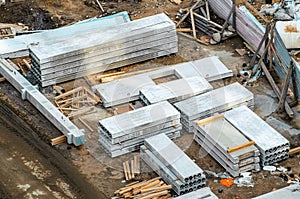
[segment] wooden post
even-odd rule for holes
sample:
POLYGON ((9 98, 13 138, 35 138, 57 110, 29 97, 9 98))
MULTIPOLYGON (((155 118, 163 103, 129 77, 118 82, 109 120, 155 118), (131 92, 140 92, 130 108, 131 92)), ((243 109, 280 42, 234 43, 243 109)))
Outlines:
POLYGON ((190 15, 192 27, 193 35, 194 38, 197 39, 195 26, 194 17, 193 11, 194 10, 190 9, 190 15))
POLYGON ((286 78, 282 88, 282 91, 280 97, 278 106, 277 111, 278 112, 282 112, 284 109, 284 105, 286 101, 286 98, 288 89, 290 82, 290 78, 292 74, 294 66, 293 68, 293 61, 291 61, 290 66, 288 71, 288 75, 287 73, 286 78))

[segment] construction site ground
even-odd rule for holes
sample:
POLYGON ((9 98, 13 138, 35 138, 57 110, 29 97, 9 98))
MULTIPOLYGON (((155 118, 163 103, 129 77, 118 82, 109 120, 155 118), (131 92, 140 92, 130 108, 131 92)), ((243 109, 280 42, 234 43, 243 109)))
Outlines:
MULTIPOLYGON (((109 116, 111 112, 98 105, 95 113, 83 117, 94 130, 90 131, 76 119, 72 121, 80 128, 84 128, 87 133, 87 141, 84 146, 76 147, 65 143, 52 147, 49 140, 62 134, 28 102, 21 100, 21 96, 7 81, 0 83, 0 198, 111 198, 114 191, 125 185, 122 163, 132 158, 137 152, 112 159, 101 149, 98 143, 97 120, 109 116)), ((42 1, 36 0, 9 4, 0 8, 0 23, 21 23, 33 29, 48 29, 58 27, 91 17, 103 15, 95 3, 91 1, 68 0, 64 1, 42 1)), ((142 71, 198 59, 210 56, 219 56, 220 60, 233 71, 234 77, 213 83, 214 88, 226 85, 236 81, 242 82, 243 77, 237 77, 243 63, 248 63, 250 59, 247 55, 241 56, 234 49, 245 47, 241 38, 237 36, 220 44, 206 46, 179 34, 179 52, 173 55, 148 61, 120 69, 127 72, 125 76, 138 73, 142 71)), ((247 88, 255 94, 255 112, 269 123, 290 141, 292 148, 300 145, 300 130, 294 129, 293 124, 299 124, 298 120, 291 121, 283 114, 279 115, 273 112, 277 106, 277 98, 265 78, 261 77, 253 86, 247 88)), ((246 199, 272 191, 288 185, 282 176, 271 175, 269 171, 261 171, 253 174, 254 187, 238 186, 225 187, 219 183, 219 178, 207 175, 207 184, 218 197, 225 198, 246 199)), ((104 8, 109 14, 121 11, 128 11, 132 20, 166 11, 172 19, 179 9, 188 7, 190 1, 184 0, 182 4, 176 5, 167 0, 144 0, 139 3, 129 0, 119 3, 115 1, 101 1, 104 8)), ((208 170, 217 173, 226 171, 217 162, 192 140, 192 134, 183 133, 182 137, 174 141, 204 170, 208 170)), ((277 166, 290 167, 293 173, 299 175, 300 171, 300 156, 295 156, 279 163, 277 166)), ((79 85, 89 85, 86 77, 59 85, 69 90, 79 85)), ((149 179, 157 175, 142 162, 142 173, 137 179, 149 179)), ((46 96, 51 99, 54 95, 45 91, 46 96)))

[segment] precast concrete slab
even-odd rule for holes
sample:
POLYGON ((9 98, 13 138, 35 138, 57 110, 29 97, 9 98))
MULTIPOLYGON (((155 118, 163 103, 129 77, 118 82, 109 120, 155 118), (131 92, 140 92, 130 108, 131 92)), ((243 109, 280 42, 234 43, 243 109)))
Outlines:
POLYGON ((291 185, 274 191, 270 192, 254 198, 252 199, 293 199, 300 198, 300 184, 298 183, 291 185))
POLYGON ((173 66, 137 75, 106 83, 93 86, 93 91, 101 97, 104 106, 108 107, 130 102, 139 99, 139 93, 141 89, 147 86, 151 86, 155 85, 154 79, 155 79, 171 75, 174 75, 179 78, 187 78, 197 76, 203 77, 209 82, 232 76, 234 74, 215 56, 199 60, 178 64, 173 66))
POLYGON ((209 187, 206 187, 202 188, 198 190, 182 195, 174 198, 173 196, 173 199, 218 199, 218 197, 213 193, 209 187))

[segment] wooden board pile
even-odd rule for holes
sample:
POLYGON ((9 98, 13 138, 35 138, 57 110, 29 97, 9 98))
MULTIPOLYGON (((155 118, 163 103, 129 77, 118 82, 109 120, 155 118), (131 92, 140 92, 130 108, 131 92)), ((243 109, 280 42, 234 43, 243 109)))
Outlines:
POLYGON ((63 93, 59 90, 56 89, 59 94, 60 92, 60 95, 56 96, 54 99, 54 101, 59 110, 65 115, 70 118, 73 118, 80 115, 85 114, 91 111, 93 111, 95 105, 101 102, 100 98, 87 88, 83 87, 78 87, 74 89, 63 93))
POLYGON ((158 57, 178 52, 178 40, 175 28, 175 24, 164 13, 151 16, 111 27, 101 31, 95 30, 84 35, 76 35, 59 40, 49 41, 44 41, 29 47, 30 55, 32 62, 34 74, 36 78, 40 83, 42 87, 70 80, 88 75, 105 71, 158 57))
POLYGON ((251 142, 233 126, 225 119, 223 115, 219 115, 201 120, 195 123, 194 136, 194 140, 203 148, 218 162, 234 177, 238 176, 242 173, 248 171, 254 170, 255 171, 260 171, 260 166, 259 164, 260 160, 259 156, 260 154, 258 149, 254 146, 254 142, 251 142))
POLYGON ((179 195, 183 195, 184 194, 201 188, 205 186, 206 178, 201 168, 192 161, 181 149, 164 134, 161 134, 145 139, 144 145, 141 146, 141 157, 157 174, 161 176, 164 181, 171 185, 173 190, 179 195))
POLYGON ((156 85, 147 86, 142 88, 140 91, 140 99, 147 105, 152 104, 166 100, 172 104, 179 101, 184 100, 190 97, 204 93, 212 90, 213 88, 208 82, 205 78, 199 76, 196 76, 192 77, 184 78, 156 85))
POLYGON ((162 181, 160 177, 158 177, 147 181, 137 182, 139 181, 133 182, 118 190, 113 193, 120 198, 145 199, 167 199, 171 198, 169 191, 172 187, 164 182, 162 181))
POLYGON ((138 150, 143 143, 144 139, 158 134, 163 133, 167 135, 171 138, 175 138, 180 136, 180 131, 182 127, 180 123, 180 113, 168 102, 164 101, 159 103, 140 108, 104 119, 100 120, 98 129, 99 133, 99 141, 100 145, 111 157, 115 157, 138 150))
POLYGON ((252 108, 254 104, 254 97, 252 93, 238 83, 234 83, 211 91, 176 103, 173 105, 181 112, 181 122, 184 129, 188 132, 193 133, 193 125, 195 121, 209 117, 217 113, 225 112, 225 111, 242 105, 246 105, 252 108))
POLYGON ((274 129, 256 114, 245 106, 240 106, 224 113, 225 118, 246 137, 251 140, 255 142, 256 146, 260 151, 261 166, 270 165, 285 159, 289 157, 290 144, 289 141, 278 132, 274 129))

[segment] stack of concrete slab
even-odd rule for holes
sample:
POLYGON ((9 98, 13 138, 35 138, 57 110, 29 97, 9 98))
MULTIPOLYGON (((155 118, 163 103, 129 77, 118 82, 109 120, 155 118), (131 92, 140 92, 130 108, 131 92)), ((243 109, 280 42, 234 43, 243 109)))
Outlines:
POLYGON ((203 170, 190 159, 177 145, 164 134, 161 134, 145 139, 144 145, 141 146, 141 157, 157 174, 161 176, 164 181, 171 185, 173 189, 177 194, 182 195, 189 192, 199 189, 205 186, 206 180, 203 170))
POLYGON ((218 199, 218 197, 213 193, 209 187, 205 187, 203 188, 202 188, 198 190, 182 195, 174 198, 172 199, 205 199, 203 198, 208 199, 218 199))
POLYGON ((256 114, 244 105, 240 107, 236 108, 226 112, 224 115, 227 121, 228 121, 233 125, 244 135, 249 139, 255 142, 257 147, 260 151, 261 166, 269 165, 287 158, 289 157, 288 153, 290 148, 290 142, 285 138, 278 132, 269 125, 256 114))
POLYGON ((182 127, 180 123, 180 113, 168 102, 164 101, 164 102, 159 103, 134 110, 118 115, 107 118, 99 121, 99 125, 98 129, 100 134, 99 138, 99 142, 101 146, 111 157, 115 157, 138 150, 143 143, 145 138, 162 133, 166 135, 171 138, 176 138, 180 136, 180 131, 182 127))
POLYGON ((246 105, 253 109, 254 103, 254 97, 252 93, 248 90, 238 83, 234 83, 211 91, 176 103, 173 105, 181 112, 181 123, 183 124, 183 128, 188 132, 193 133, 193 125, 195 121, 214 115, 215 113, 219 113, 224 112, 228 110, 242 105, 246 105))
POLYGON ((139 99, 139 91, 144 87, 156 84, 154 80, 158 78, 162 78, 168 76, 176 76, 178 79, 183 78, 187 78, 197 76, 204 77, 208 81, 215 81, 224 78, 233 76, 231 71, 215 56, 198 60, 187 62, 164 68, 137 75, 106 83, 93 86, 93 90, 96 94, 100 96, 102 100, 105 107, 109 107, 114 106, 132 101, 139 99))
POLYGON ((156 103, 167 100, 169 102, 173 104, 174 103, 179 101, 184 100, 193 96, 201 94, 212 90, 213 88, 204 77, 196 76, 194 77, 184 78, 156 85, 153 85, 145 87, 140 90, 140 99, 147 105, 156 103))
POLYGON ((177 42, 178 42, 175 25, 169 17, 164 14, 156 15, 114 26, 101 31, 95 30, 78 35, 76 34, 70 37, 46 41, 39 43, 35 45, 31 45, 29 49, 35 76, 40 82, 43 87, 49 85, 55 84, 91 74, 97 73, 146 60, 178 52, 177 42))
POLYGON ((234 177, 238 177, 241 173, 252 170, 259 171, 260 169, 260 165, 259 150, 253 145, 247 145, 250 141, 242 134, 231 124, 222 116, 222 115, 210 117, 195 123, 194 140, 214 158, 218 162, 234 177), (233 149, 242 145, 247 146, 236 150, 229 151, 228 149, 233 149))

